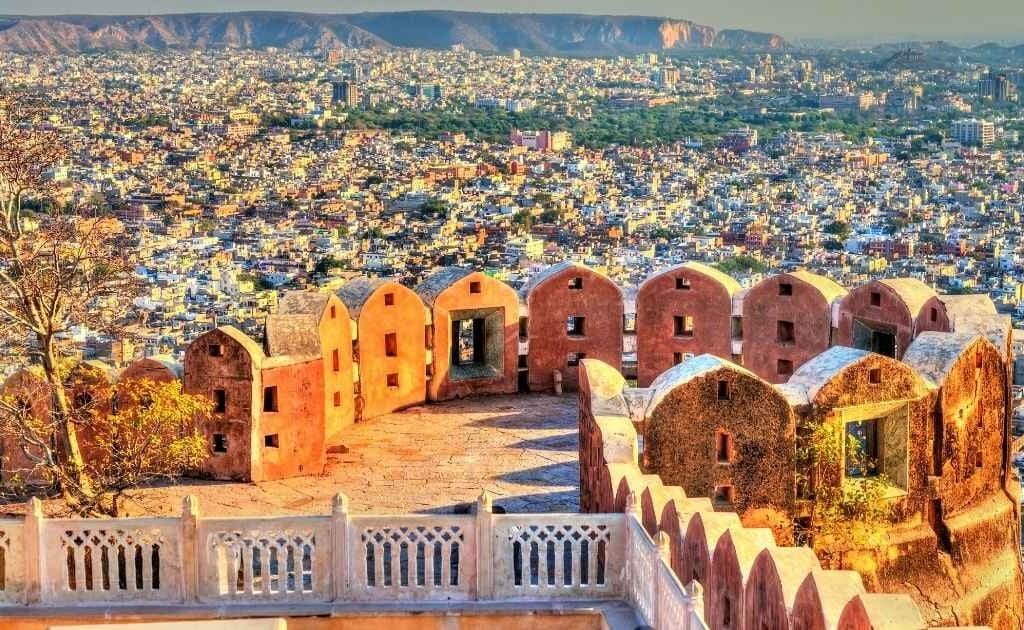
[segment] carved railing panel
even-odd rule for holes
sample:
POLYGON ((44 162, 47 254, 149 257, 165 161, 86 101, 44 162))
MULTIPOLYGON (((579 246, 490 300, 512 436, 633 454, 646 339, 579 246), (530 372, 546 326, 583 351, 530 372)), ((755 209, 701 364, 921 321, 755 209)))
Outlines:
POLYGON ((466 600, 474 596, 475 590, 477 545, 474 518, 469 516, 396 516, 392 517, 352 516, 349 528, 350 595, 357 600, 429 600, 433 601, 466 600))
POLYGON ((278 518, 251 518, 201 519, 198 527, 200 598, 205 601, 232 600, 257 601, 327 601, 331 599, 330 580, 331 534, 329 517, 282 517, 278 518))
POLYGON ((23 521, 3 520, 0 523, 0 605, 11 604, 19 604, 23 600, 25 585, 24 532, 24 525, 23 521))
POLYGON ((549 514, 495 515, 493 523, 493 572, 496 598, 546 599, 583 598, 596 599, 614 597, 622 592, 617 568, 621 566, 625 538, 624 521, 622 514, 595 515, 549 514))
POLYGON ((144 519, 66 519, 46 520, 42 532, 41 552, 43 556, 41 589, 43 601, 65 603, 136 603, 140 601, 176 602, 183 599, 180 523, 178 519, 144 519))

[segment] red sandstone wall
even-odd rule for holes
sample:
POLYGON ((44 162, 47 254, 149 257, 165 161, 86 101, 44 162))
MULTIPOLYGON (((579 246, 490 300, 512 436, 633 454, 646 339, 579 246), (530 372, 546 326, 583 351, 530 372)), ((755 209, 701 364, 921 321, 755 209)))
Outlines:
POLYGON ((354 387, 352 364, 352 325, 346 305, 333 293, 329 299, 318 326, 320 335, 323 367, 323 399, 325 434, 328 445, 341 442, 344 428, 355 422, 355 410, 354 387))
POLYGON ((740 513, 759 508, 770 508, 786 515, 792 510, 795 492, 795 418, 788 403, 773 386, 740 370, 724 367, 694 378, 672 390, 649 414, 644 439, 644 472, 659 475, 666 485, 680 485, 688 496, 711 497, 717 486, 733 486, 735 503, 719 507, 740 513), (718 462, 717 441, 719 431, 727 431, 731 439, 728 464, 718 462), (728 383, 729 400, 719 400, 719 380, 728 383))
POLYGON ((145 358, 134 361, 121 372, 118 381, 147 380, 155 382, 169 382, 177 379, 177 375, 160 362, 145 358))
POLYGON ((433 352, 433 375, 427 385, 428 399, 436 401, 441 401, 473 395, 486 394, 513 393, 517 392, 519 299, 517 293, 504 283, 475 271, 456 281, 438 295, 432 308, 434 337, 433 352), (493 378, 453 379, 450 372, 452 311, 489 308, 494 307, 503 309, 504 324, 503 355, 502 369, 499 375, 493 378), (470 293, 470 287, 473 282, 480 282, 480 293, 470 293))
POLYGON ((253 472, 253 481, 278 479, 306 474, 318 474, 323 471, 326 455, 323 419, 324 379, 322 361, 318 359, 310 361, 262 370, 262 387, 278 387, 278 411, 274 412, 261 409, 253 415, 258 417, 257 433, 254 437, 255 466, 253 472), (265 437, 277 434, 277 447, 267 445, 265 437))
MULTIPOLYGON (((896 358, 901 359, 914 337, 917 322, 897 292, 882 282, 869 282, 850 291, 840 304, 838 328, 834 345, 854 346, 854 320, 858 319, 870 325, 883 325, 892 327, 896 330, 897 352, 896 358), (881 294, 881 305, 871 306, 871 293, 876 291, 881 294)), ((940 327, 928 329, 935 330, 948 330, 948 321, 945 316, 945 310, 940 303, 938 307, 937 321, 933 324, 940 327)), ((932 298, 922 310, 921 317, 930 320, 930 310, 937 300, 932 298)))
POLYGON ((356 418, 367 419, 425 401, 426 388, 425 313, 423 303, 415 292, 397 283, 389 282, 378 287, 362 306, 358 321, 358 338, 359 400, 356 404, 356 418), (394 357, 386 356, 385 335, 389 333, 396 333, 398 354, 394 357), (389 387, 387 381, 388 374, 398 374, 398 387, 389 387), (386 294, 394 295, 394 304, 389 306, 384 303, 386 294))
POLYGON ((584 353, 586 357, 601 360, 617 370, 621 369, 623 337, 623 304, 621 292, 615 283, 604 276, 581 266, 573 266, 551 276, 533 288, 527 298, 529 313, 528 333, 530 345, 528 359, 530 391, 549 391, 553 389, 553 371, 560 370, 563 377, 563 386, 566 391, 575 391, 579 385, 579 367, 567 365, 567 355, 571 352, 584 353), (584 335, 580 337, 570 336, 567 331, 567 319, 570 315, 585 316, 584 335), (568 282, 574 278, 582 278, 582 289, 571 289, 568 282))
MULTIPOLYGON (((7 378, 3 385, 3 395, 10 398, 10 404, 16 404, 20 401, 27 404, 27 412, 35 418, 45 418, 50 415, 51 403, 50 387, 42 376, 42 370, 37 374, 32 369, 22 368, 7 378)), ((40 476, 29 473, 34 465, 25 454, 19 441, 13 436, 5 436, 0 437, 0 482, 7 483, 16 481, 20 483, 33 483, 41 481, 40 476)))
POLYGON ((767 278, 748 291, 743 298, 743 366, 771 383, 785 383, 790 375, 778 373, 778 363, 780 359, 792 361, 793 370, 830 347, 831 332, 831 306, 816 287, 789 274, 781 274, 767 278), (779 320, 794 323, 795 339, 793 343, 779 342, 778 325, 779 320), (779 294, 779 286, 787 282, 792 288, 792 295, 784 296, 779 294))
POLYGON ((636 300, 636 326, 637 336, 638 386, 647 387, 656 377, 674 364, 674 353, 711 354, 728 359, 731 355, 731 296, 719 282, 692 269, 675 268, 651 277, 639 288, 636 300), (687 338, 674 336, 674 318, 677 314, 694 316, 694 335, 687 338), (676 289, 676 279, 680 277, 687 279, 692 287, 688 290, 676 289))
POLYGON ((185 356, 183 386, 186 393, 203 395, 213 400, 216 388, 227 392, 226 410, 222 413, 214 412, 203 428, 204 434, 212 450, 214 434, 224 434, 227 440, 227 453, 212 453, 201 468, 203 474, 217 479, 251 481, 252 447, 251 431, 254 420, 252 406, 260 387, 258 369, 253 364, 259 358, 251 356, 246 348, 219 328, 203 335, 190 344, 185 356), (224 356, 218 357, 210 356, 208 348, 212 344, 221 344, 224 356))
POLYGON ((926 331, 948 332, 952 330, 951 324, 944 304, 939 297, 933 297, 927 301, 916 319, 915 323, 916 329, 914 334, 916 335, 926 331))

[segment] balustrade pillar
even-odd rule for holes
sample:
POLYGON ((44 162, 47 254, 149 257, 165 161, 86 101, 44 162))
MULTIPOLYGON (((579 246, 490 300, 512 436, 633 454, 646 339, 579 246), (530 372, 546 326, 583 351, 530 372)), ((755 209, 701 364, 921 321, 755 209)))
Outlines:
POLYGON ((37 497, 33 497, 28 500, 24 524, 23 557, 25 568, 25 585, 24 596, 26 604, 35 604, 41 602, 42 580, 45 573, 42 538, 44 525, 44 518, 41 501, 37 497))
POLYGON ((490 494, 486 491, 482 491, 476 503, 476 600, 490 600, 494 598, 494 575, 493 532, 493 503, 490 494))
POLYGON ((199 500, 195 495, 188 495, 183 498, 181 524, 181 546, 183 597, 185 602, 197 602, 199 598, 199 565, 206 560, 202 556, 202 545, 198 538, 198 527, 200 515, 199 500))
POLYGON ((341 601, 348 597, 350 582, 348 549, 349 541, 349 500, 344 493, 339 492, 334 496, 332 504, 330 553, 331 561, 331 587, 332 600, 341 601))

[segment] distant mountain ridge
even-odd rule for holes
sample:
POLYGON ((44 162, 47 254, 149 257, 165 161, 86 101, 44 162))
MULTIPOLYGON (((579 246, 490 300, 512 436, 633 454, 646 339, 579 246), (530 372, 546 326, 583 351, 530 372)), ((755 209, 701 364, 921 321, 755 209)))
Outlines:
POLYGON ((440 49, 459 44, 478 51, 501 52, 517 48, 528 54, 571 55, 607 55, 711 48, 776 49, 789 47, 785 39, 775 34, 733 29, 720 30, 686 20, 653 17, 570 14, 509 14, 445 11, 406 11, 346 14, 323 14, 284 12, 197 13, 144 16, 107 16, 85 15, 0 17, 0 50, 33 53, 70 53, 110 50, 142 50, 275 47, 299 50, 338 47, 411 47, 440 49))

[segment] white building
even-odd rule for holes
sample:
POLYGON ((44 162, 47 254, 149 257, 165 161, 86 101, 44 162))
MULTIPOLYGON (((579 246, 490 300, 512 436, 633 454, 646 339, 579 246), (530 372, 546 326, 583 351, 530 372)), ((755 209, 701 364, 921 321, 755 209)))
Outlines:
POLYGON ((955 121, 951 124, 951 136, 963 145, 988 146, 992 144, 995 140, 995 125, 987 120, 973 119, 963 119, 955 121))

